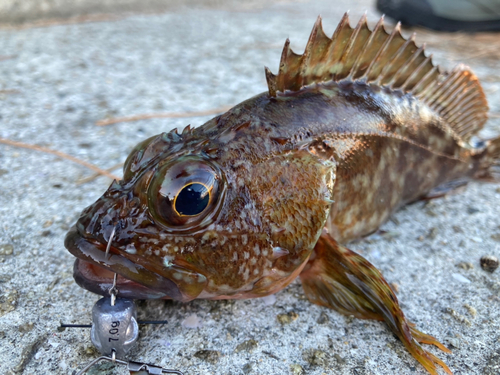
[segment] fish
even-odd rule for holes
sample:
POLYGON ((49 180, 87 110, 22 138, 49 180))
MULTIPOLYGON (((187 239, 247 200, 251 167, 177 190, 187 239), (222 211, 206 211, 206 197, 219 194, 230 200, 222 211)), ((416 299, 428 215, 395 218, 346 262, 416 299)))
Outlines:
POLYGON ((464 64, 443 72, 416 42, 414 33, 408 40, 401 35, 400 23, 388 33, 382 17, 373 29, 368 28, 366 15, 352 28, 345 13, 332 37, 325 35, 319 16, 302 55, 296 53, 285 42, 277 75, 265 68, 268 90, 241 103, 198 127, 188 126, 148 138, 133 148, 124 165, 123 179, 114 182, 95 203, 85 209, 65 238, 65 246, 76 258, 73 277, 82 288, 106 296, 116 273, 118 296, 135 299, 171 299, 186 302, 196 299, 241 299, 263 297, 280 291, 299 276, 307 298, 312 302, 358 318, 384 321, 418 362, 432 375, 440 369, 452 373, 445 363, 420 344, 432 344, 447 353, 451 351, 432 336, 422 332, 406 318, 395 293, 380 271, 361 255, 347 248, 349 242, 375 232, 399 207, 432 195, 434 190, 457 181, 500 181, 500 137, 481 141, 476 136, 487 120, 488 103, 477 77, 464 64))

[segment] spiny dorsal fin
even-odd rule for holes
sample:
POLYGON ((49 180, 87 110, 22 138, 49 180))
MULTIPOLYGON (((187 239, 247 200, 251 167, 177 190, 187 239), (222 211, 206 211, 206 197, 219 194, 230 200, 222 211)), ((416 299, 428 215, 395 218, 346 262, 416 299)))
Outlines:
POLYGON ((390 34, 385 30, 383 16, 372 31, 368 27, 365 14, 360 20, 355 28, 350 27, 347 13, 345 13, 331 39, 324 34, 320 16, 316 21, 303 54, 299 55, 293 52, 287 39, 282 54, 278 74, 275 75, 266 67, 266 77, 270 96, 276 96, 278 92, 297 91, 308 85, 325 82, 346 80, 361 81, 411 93, 436 111, 464 141, 468 141, 470 137, 481 129, 487 118, 487 101, 477 78, 466 66, 460 65, 450 72, 441 73, 438 67, 433 65, 431 56, 424 56, 425 45, 418 48, 414 41, 415 33, 407 40, 401 34, 399 22, 390 34))

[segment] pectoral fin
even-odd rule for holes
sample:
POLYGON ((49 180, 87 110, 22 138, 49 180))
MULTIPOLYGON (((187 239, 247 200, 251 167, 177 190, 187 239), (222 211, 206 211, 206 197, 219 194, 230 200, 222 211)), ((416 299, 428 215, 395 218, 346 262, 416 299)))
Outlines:
POLYGON ((440 366, 449 374, 453 374, 445 363, 438 358, 421 347, 419 343, 432 344, 445 352, 451 352, 433 337, 417 330, 414 325, 406 319, 395 294, 380 272, 369 262, 361 256, 339 244, 327 233, 323 232, 314 249, 315 255, 301 274, 301 279, 306 295, 311 302, 334 309, 346 315, 353 315, 358 318, 367 319, 384 320, 392 331, 396 334, 415 358, 432 374, 437 374, 436 364, 440 366))

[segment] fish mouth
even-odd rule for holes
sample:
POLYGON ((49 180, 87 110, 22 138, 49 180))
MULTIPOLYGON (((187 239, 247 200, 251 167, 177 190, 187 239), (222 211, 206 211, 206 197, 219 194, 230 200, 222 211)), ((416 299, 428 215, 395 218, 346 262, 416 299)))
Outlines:
POLYGON ((172 299, 186 302, 196 298, 202 291, 206 284, 206 278, 202 275, 174 265, 165 271, 166 275, 161 275, 157 272, 152 271, 120 254, 119 250, 114 248, 109 253, 107 257, 105 251, 106 246, 94 239, 86 238, 80 234, 76 226, 73 226, 65 237, 65 247, 77 258, 74 265, 74 278, 77 284, 83 288, 100 295, 108 295, 113 283, 114 274, 117 273, 117 296, 135 299, 172 299))
MULTIPOLYGON (((115 272, 102 267, 90 262, 82 260, 77 258, 74 263, 73 274, 76 283, 81 287, 94 293, 102 295, 109 295, 109 291, 112 286, 115 272)), ((163 292, 152 289, 126 278, 118 274, 116 285, 117 295, 124 298, 137 299, 159 299, 164 298, 168 299, 172 298, 163 292)), ((173 293, 171 292, 172 296, 178 294, 178 289, 173 293)))

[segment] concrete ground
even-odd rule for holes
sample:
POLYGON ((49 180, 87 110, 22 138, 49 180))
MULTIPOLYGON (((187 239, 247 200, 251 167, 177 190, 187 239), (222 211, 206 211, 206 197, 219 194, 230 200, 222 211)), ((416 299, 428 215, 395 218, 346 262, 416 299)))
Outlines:
MULTIPOLYGON (((133 146, 143 138, 189 124, 200 125, 211 117, 154 119, 96 127, 95 122, 110 117, 162 112, 202 111, 234 104, 265 90, 264 64, 276 72, 283 43, 290 36, 293 48, 301 53, 317 15, 322 14, 327 34, 331 34, 344 11, 350 9, 352 24, 366 11, 373 24, 379 17, 371 1, 317 1, 313 3, 292 0, 237 7, 176 8, 161 14, 138 15, 101 22, 0 29, 0 138, 56 149, 106 169, 124 161, 133 146)), ((78 287, 72 279, 73 258, 63 246, 64 235, 85 207, 95 201, 106 189, 111 180, 102 176, 84 184, 78 181, 93 174, 89 170, 70 161, 46 153, 0 144, 0 374, 70 374, 98 355, 89 340, 89 329, 57 329, 60 323, 90 323, 91 309, 98 297, 78 287)), ((169 325, 141 327, 141 338, 130 358, 179 369, 188 374, 426 374, 383 323, 353 319, 307 302, 298 282, 271 298, 236 301, 195 301, 187 304, 165 301, 138 302, 140 319, 168 319, 169 325), (298 319, 282 318, 293 311, 298 319)), ((490 274, 479 268, 479 257, 489 254, 500 256, 499 184, 471 183, 464 192, 428 202, 419 202, 396 213, 380 233, 350 245, 379 267, 390 282, 398 284, 398 296, 408 317, 424 331, 434 335, 454 352, 448 356, 430 348, 457 374, 500 374, 500 271, 490 274)), ((437 62, 448 68, 461 61, 471 66, 483 83, 493 114, 484 135, 500 134, 500 84, 499 61, 500 39, 498 34, 440 34, 418 29, 418 41, 426 41, 437 62)), ((126 374, 125 368, 102 364, 91 374, 126 374)))

